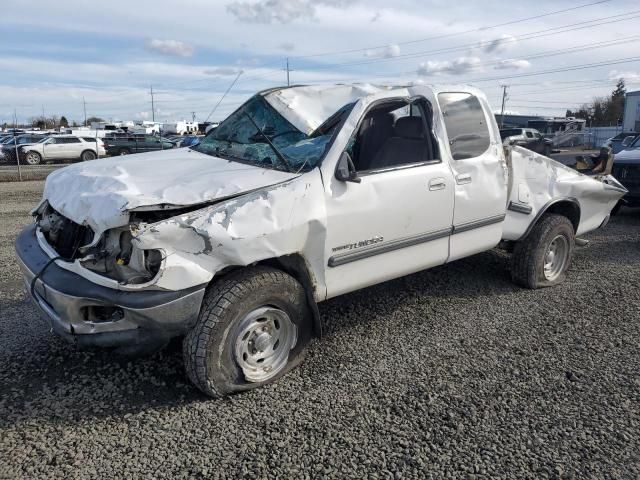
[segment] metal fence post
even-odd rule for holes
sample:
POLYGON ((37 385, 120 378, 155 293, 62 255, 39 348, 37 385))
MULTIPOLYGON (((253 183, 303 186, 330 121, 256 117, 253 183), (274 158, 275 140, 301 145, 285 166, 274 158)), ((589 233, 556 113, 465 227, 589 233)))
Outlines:
POLYGON ((14 131, 14 139, 13 137, 17 165, 19 178, 19 181, 22 181, 21 169, 20 160, 18 152, 18 146, 16 137, 15 133, 15 129, 14 131))

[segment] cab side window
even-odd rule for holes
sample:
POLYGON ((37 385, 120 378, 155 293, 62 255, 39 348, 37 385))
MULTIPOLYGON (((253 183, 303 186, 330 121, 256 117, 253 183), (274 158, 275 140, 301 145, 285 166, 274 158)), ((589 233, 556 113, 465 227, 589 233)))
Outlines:
POLYGON ((352 157, 357 172, 367 172, 432 161, 438 159, 436 143, 431 131, 431 109, 425 100, 417 100, 409 103, 407 99, 391 99, 373 106, 366 114, 348 150, 352 157))
POLYGON ((458 160, 480 157, 490 146, 490 136, 489 129, 485 115, 478 98, 468 93, 448 92, 438 94, 438 100, 443 114, 445 126, 453 159, 458 160))

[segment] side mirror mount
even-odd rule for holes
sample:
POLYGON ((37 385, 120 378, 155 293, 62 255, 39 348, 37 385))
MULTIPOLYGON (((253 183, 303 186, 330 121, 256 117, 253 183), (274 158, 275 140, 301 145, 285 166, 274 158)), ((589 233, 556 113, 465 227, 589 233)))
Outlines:
POLYGON ((361 183, 361 178, 357 174, 355 167, 352 160, 351 156, 346 151, 341 154, 336 170, 335 175, 336 179, 340 181, 346 182, 361 183))

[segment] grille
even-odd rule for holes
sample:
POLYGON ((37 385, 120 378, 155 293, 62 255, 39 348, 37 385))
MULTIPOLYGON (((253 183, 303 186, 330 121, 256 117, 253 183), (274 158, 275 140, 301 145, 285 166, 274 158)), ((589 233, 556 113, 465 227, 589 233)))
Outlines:
POLYGON ((624 180, 640 180, 640 166, 632 165, 616 165, 614 164, 612 173, 615 178, 624 183, 624 180))

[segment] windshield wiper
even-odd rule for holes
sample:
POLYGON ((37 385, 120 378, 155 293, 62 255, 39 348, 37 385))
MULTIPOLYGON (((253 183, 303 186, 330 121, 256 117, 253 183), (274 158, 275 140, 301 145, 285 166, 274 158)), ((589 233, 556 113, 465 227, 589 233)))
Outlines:
POLYGON ((286 159, 285 157, 277 148, 263 131, 245 109, 243 112, 261 135, 266 141, 272 149, 276 155, 276 156, 285 167, 288 172, 292 172, 294 171, 292 167, 286 159))

